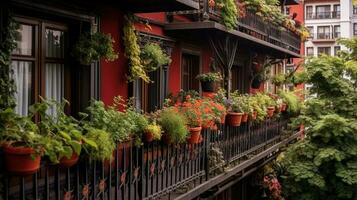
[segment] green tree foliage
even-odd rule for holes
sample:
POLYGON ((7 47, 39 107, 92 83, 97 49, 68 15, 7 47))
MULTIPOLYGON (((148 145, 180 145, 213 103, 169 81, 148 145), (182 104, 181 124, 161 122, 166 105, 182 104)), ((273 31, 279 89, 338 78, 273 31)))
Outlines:
POLYGON ((286 152, 282 161, 286 171, 282 177, 284 194, 286 199, 311 200, 323 199, 327 200, 346 199, 357 199, 357 90, 356 84, 357 62, 357 38, 341 41, 352 50, 341 53, 338 57, 324 56, 307 60, 305 67, 308 75, 307 79, 307 83, 312 84, 312 91, 317 96, 307 100, 301 116, 297 119, 296 123, 304 123, 306 127, 306 138, 291 146, 286 152))

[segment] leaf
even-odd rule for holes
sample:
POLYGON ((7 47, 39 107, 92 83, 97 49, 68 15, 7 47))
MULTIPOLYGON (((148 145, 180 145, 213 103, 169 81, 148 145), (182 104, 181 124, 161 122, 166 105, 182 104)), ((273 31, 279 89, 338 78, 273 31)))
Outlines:
POLYGON ((79 142, 75 141, 71 141, 69 142, 72 148, 77 155, 80 155, 82 147, 82 146, 79 142))
POLYGON ((71 140, 71 139, 70 135, 63 131, 59 131, 59 134, 65 139, 69 141, 71 140))
POLYGON ((88 139, 84 137, 82 138, 85 143, 94 148, 97 149, 98 147, 97 143, 95 141, 88 139))

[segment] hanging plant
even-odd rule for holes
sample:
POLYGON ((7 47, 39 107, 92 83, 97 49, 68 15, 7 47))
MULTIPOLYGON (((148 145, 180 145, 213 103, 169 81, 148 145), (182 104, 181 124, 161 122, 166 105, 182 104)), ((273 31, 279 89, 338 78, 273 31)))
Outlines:
POLYGON ((227 29, 231 30, 237 27, 238 21, 238 12, 236 2, 233 0, 217 0, 217 7, 218 5, 221 9, 222 20, 227 29))
POLYGON ((113 61, 117 59, 118 58, 118 54, 114 52, 113 43, 116 43, 115 42, 111 36, 100 32, 97 32, 93 34, 86 33, 80 36, 78 43, 75 45, 73 50, 72 55, 77 58, 80 63, 84 65, 89 65, 94 62, 98 61, 102 58, 103 58, 107 61, 113 61))
POLYGON ((142 64, 141 57, 141 52, 140 47, 138 43, 138 39, 137 35, 135 31, 135 28, 133 20, 134 16, 126 16, 126 23, 123 29, 124 35, 123 37, 125 49, 125 55, 129 60, 129 71, 130 75, 129 75, 128 79, 132 81, 139 78, 146 82, 150 82, 150 79, 145 70, 145 66, 142 64))
POLYGON ((171 61, 170 56, 167 55, 158 44, 154 43, 147 43, 143 48, 141 52, 141 59, 142 63, 145 67, 145 71, 148 72, 154 71, 160 67, 166 65, 167 65, 172 62, 171 61))

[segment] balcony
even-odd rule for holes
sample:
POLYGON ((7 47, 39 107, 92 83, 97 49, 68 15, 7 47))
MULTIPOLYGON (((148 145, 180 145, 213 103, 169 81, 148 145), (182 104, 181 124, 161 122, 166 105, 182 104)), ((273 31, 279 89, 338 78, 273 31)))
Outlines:
POLYGON ((311 33, 311 37, 310 37, 312 42, 316 43, 323 42, 335 42, 336 40, 336 39, 340 38, 340 33, 338 32, 334 33, 311 33))
POLYGON ((114 162, 92 162, 83 158, 78 164, 70 168, 61 168, 56 165, 50 165, 43 162, 41 168, 36 174, 22 177, 5 174, 3 191, 4 199, 130 199, 155 199, 171 195, 180 199, 192 199, 213 186, 224 182, 231 178, 238 178, 238 172, 243 178, 246 173, 252 170, 252 166, 258 167, 262 164, 274 158, 281 147, 295 139, 298 135, 286 131, 289 118, 284 114, 280 117, 272 118, 260 123, 250 122, 244 123, 239 127, 220 125, 217 130, 203 130, 203 140, 200 144, 190 145, 186 144, 174 145, 168 145, 158 142, 147 144, 141 147, 135 147, 130 143, 120 144, 114 153, 114 162), (209 162, 212 146, 221 150, 225 162, 218 165, 212 166, 209 162), (186 185, 195 186, 183 194, 175 191, 179 188, 186 185), (217 169, 230 166, 229 170, 223 173, 217 169))
POLYGON ((122 0, 119 6, 123 6, 126 10, 137 13, 148 12, 162 12, 173 11, 188 10, 197 9, 199 8, 199 4, 197 1, 193 0, 122 0))
POLYGON ((310 13, 306 13, 306 20, 324 19, 340 19, 340 11, 334 11, 330 12, 322 12, 310 13))
POLYGON ((202 38, 202 36, 207 34, 206 31, 223 32, 237 36, 240 41, 243 41, 240 43, 249 47, 247 48, 253 47, 272 54, 278 58, 281 57, 300 57, 300 49, 301 41, 300 36, 293 32, 288 30, 282 29, 283 27, 278 27, 262 20, 259 16, 248 12, 244 18, 239 18, 238 26, 233 30, 229 30, 221 23, 222 19, 219 9, 213 9, 207 6, 207 2, 204 0, 203 8, 197 11, 189 11, 168 13, 169 17, 173 18, 177 15, 192 15, 196 21, 192 22, 180 22, 172 21, 165 26, 165 29, 174 33, 180 31, 185 31, 191 35, 195 34, 199 35, 196 37, 202 38), (197 15, 202 16, 202 19, 197 19, 197 15))

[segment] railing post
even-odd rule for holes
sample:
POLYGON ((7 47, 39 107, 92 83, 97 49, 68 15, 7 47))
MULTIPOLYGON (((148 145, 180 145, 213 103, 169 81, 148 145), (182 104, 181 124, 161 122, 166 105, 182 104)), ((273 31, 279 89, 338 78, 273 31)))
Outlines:
POLYGON ((210 144, 210 136, 211 138, 210 130, 207 130, 206 132, 206 136, 204 140, 204 164, 205 174, 206 182, 209 178, 209 164, 208 160, 210 144))

